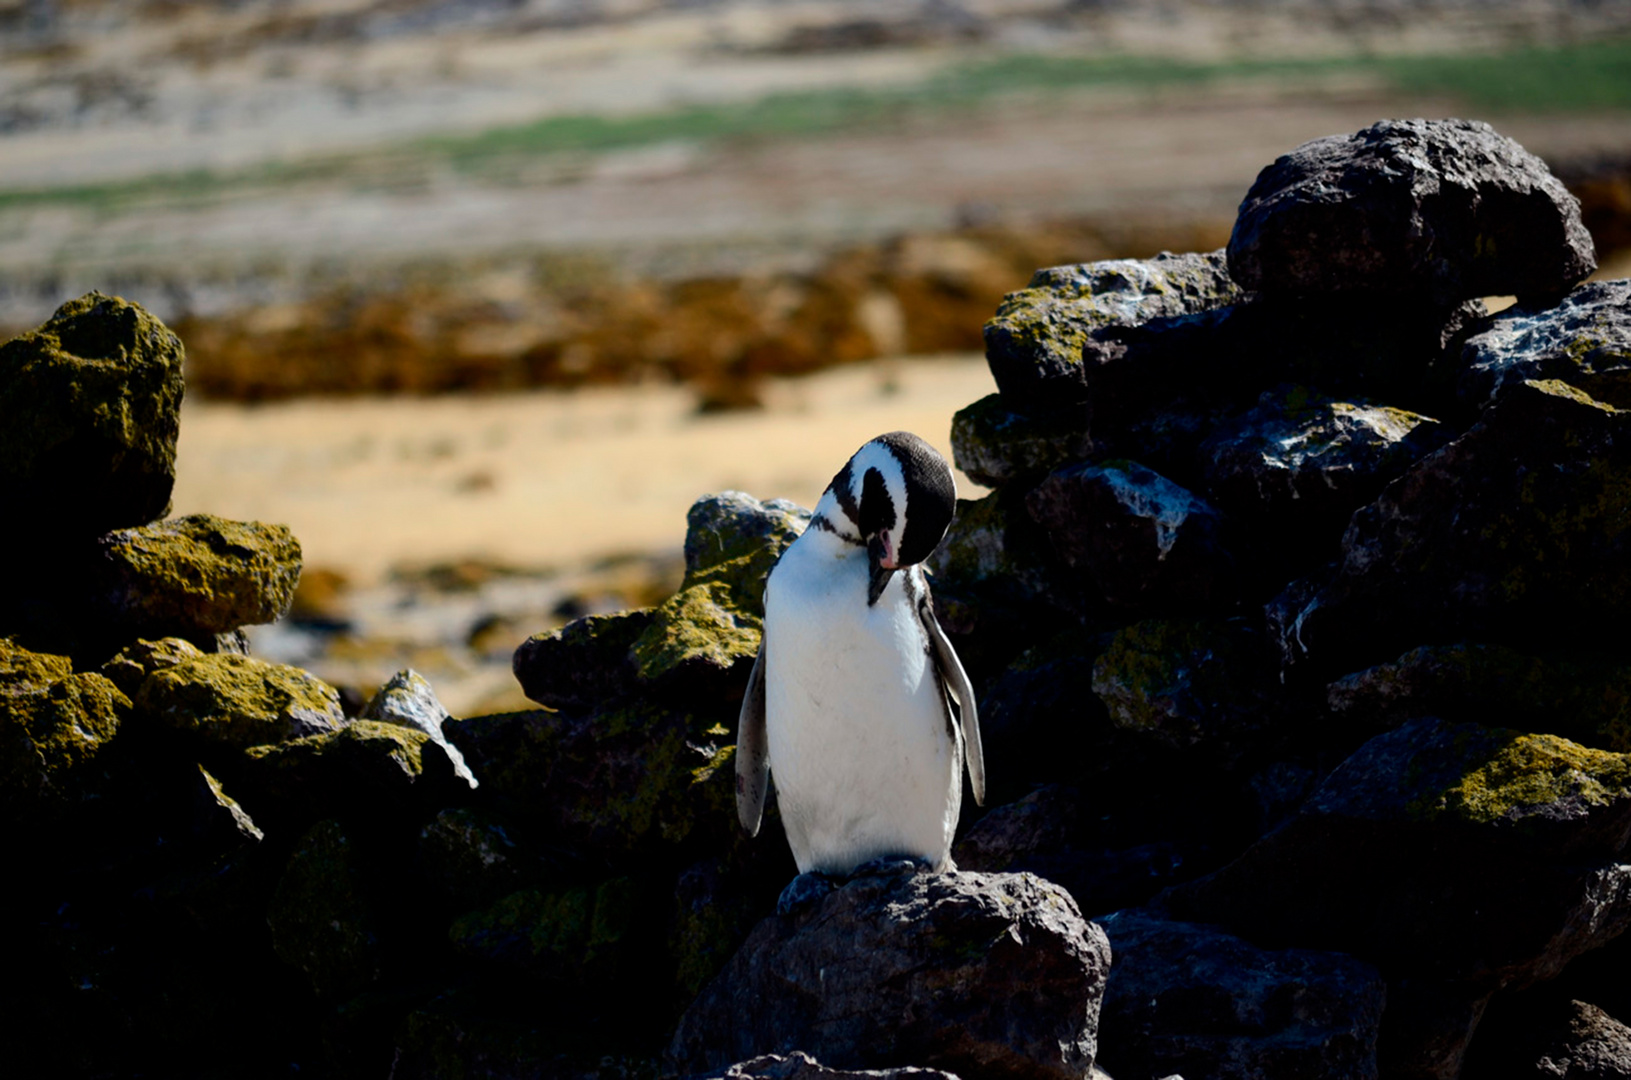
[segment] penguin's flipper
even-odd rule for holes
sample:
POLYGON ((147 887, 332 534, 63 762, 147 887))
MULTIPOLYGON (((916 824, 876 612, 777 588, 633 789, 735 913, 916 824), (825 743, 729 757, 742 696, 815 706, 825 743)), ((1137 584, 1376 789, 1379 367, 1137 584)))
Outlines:
POLYGON ((750 836, 756 836, 759 830, 768 786, 769 764, 766 724, 765 650, 763 641, 753 667, 740 711, 735 755, 736 775, 736 800, 740 823, 750 836))
POLYGON ((957 705, 964 739, 966 760, 973 794, 977 805, 983 806, 985 802, 985 774, 975 695, 967 675, 933 611, 931 603, 926 597, 919 609, 920 620, 931 647, 932 656, 943 685, 957 705))

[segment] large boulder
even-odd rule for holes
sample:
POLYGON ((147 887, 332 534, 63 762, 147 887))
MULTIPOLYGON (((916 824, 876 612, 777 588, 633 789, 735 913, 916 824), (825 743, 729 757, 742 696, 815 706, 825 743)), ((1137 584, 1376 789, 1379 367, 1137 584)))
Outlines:
POLYGON ((1506 384, 1530 380, 1559 379, 1616 408, 1631 408, 1631 280, 1587 282, 1558 301, 1516 305, 1494 316, 1487 328, 1468 338, 1462 349, 1458 394, 1470 406, 1481 407, 1495 400, 1506 384))
POLYGON ((1299 949, 1265 950, 1216 927, 1171 920, 1149 909, 1117 912, 1098 920, 1110 939, 1114 957, 1101 1014, 1101 1063, 1114 1076, 1161 1077, 1179 1072, 1212 1080, 1255 1080, 1266 1077, 1318 1077, 1322 1080, 1374 1080, 1378 1075, 1377 1038, 1386 996, 1385 981, 1372 965, 1339 953, 1299 949))
POLYGON ((1558 381, 1510 384, 1468 433, 1413 466, 1375 501, 1355 514, 1343 539, 1341 561, 1330 574, 1295 583, 1269 606, 1285 660, 1330 677, 1397 656, 1417 643, 1465 638, 1519 643, 1543 625, 1556 646, 1613 641, 1631 598, 1631 521, 1623 512, 1631 471, 1631 416, 1558 381))
POLYGON ((0 416, 7 418, 0 433, 0 503, 9 521, 30 523, 26 537, 8 528, 0 544, 17 547, 31 538, 44 545, 46 537, 88 538, 112 529, 145 524, 164 515, 170 505, 183 385, 183 346, 178 338, 140 306, 94 292, 62 305, 46 324, 0 346, 0 416))
POLYGON ((916 1064, 981 1077, 1081 1078, 1093 1066, 1100 1001, 1111 959, 1102 930, 1082 919, 1068 893, 1032 875, 909 874, 857 878, 798 914, 765 918, 717 979, 706 988, 682 1018, 669 1050, 673 1066, 688 1073, 720 1068, 764 1054, 802 1049, 836 1068, 885 1068, 916 1064))
POLYGON ((1503 294, 1536 295, 1565 292, 1597 269, 1593 243, 1580 218, 1579 203, 1537 158, 1481 121, 1388 119, 1348 136, 1330 136, 1307 142, 1262 170, 1243 202, 1227 249, 1230 274, 1244 288, 1274 295, 1361 292, 1432 296, 1446 302, 1503 294))

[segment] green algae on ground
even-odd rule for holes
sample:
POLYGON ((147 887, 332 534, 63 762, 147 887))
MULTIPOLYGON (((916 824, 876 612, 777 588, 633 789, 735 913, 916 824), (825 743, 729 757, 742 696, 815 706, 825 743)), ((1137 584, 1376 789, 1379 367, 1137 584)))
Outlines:
POLYGON ((138 710, 161 726, 202 740, 206 744, 243 748, 304 737, 341 728, 346 722, 337 690, 302 669, 234 654, 208 654, 156 670, 143 681, 135 699, 138 710))
POLYGON ((103 588, 113 614, 123 622, 143 628, 154 627, 207 635, 230 631, 246 625, 270 623, 287 614, 300 576, 303 555, 298 541, 286 526, 226 520, 209 514, 196 514, 112 533, 101 539, 103 588))
POLYGON ((93 536, 111 529, 142 524, 164 515, 170 503, 183 383, 183 348, 177 336, 138 305, 93 292, 65 304, 42 326, 0 346, 0 449, 0 500, 10 511, 56 536, 93 536))

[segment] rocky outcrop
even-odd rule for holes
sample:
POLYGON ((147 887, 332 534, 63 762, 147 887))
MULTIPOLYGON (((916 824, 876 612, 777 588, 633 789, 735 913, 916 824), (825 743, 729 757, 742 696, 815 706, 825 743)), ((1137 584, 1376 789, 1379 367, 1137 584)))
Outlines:
POLYGON ((669 1051, 674 1065, 685 1073, 721 1068, 759 1055, 805 1048, 819 1060, 844 1068, 890 1068, 916 1063, 964 1075, 1080 1078, 1094 1061, 1099 1004, 1111 958, 1102 931, 1082 919, 1067 892, 1029 875, 910 874, 857 878, 800 914, 767 918, 682 1018, 669 1051))
POLYGON ((1597 269, 1593 243, 1580 218, 1579 203, 1540 160, 1486 124, 1469 120, 1385 120, 1350 136, 1330 136, 1305 143, 1263 170, 1243 201, 1228 249, 1229 274, 1245 289, 1292 295, 1355 291, 1401 294, 1426 293, 1450 301, 1505 294, 1562 294, 1597 269))

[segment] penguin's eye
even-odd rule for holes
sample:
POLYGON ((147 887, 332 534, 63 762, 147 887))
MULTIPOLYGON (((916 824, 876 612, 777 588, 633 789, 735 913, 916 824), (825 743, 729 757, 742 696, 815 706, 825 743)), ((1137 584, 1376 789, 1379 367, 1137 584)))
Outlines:
POLYGON ((888 492, 883 476, 877 468, 868 468, 864 474, 858 526, 863 537, 872 537, 885 530, 894 528, 897 522, 896 511, 893 501, 888 492))

